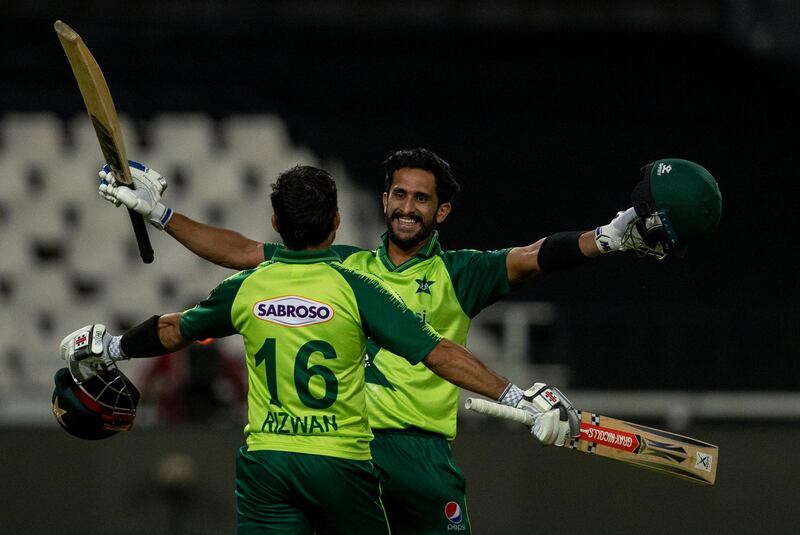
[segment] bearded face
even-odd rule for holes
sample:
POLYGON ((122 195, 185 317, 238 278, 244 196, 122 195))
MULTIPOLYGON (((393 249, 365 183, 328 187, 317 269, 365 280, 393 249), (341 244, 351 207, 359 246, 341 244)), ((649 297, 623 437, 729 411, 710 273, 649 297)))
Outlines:
POLYGON ((390 189, 383 197, 385 220, 390 241, 402 250, 409 250, 428 240, 438 224, 443 221, 449 211, 449 203, 439 206, 436 191, 436 179, 430 171, 414 168, 402 168, 395 171, 390 189))

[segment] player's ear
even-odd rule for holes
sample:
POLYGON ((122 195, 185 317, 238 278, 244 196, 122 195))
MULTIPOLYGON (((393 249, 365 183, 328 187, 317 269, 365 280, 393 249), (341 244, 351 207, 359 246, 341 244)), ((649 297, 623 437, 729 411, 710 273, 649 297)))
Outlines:
POLYGON ((388 195, 388 192, 384 192, 382 196, 383 212, 385 216, 387 212, 388 195))
POLYGON ((448 202, 449 203, 442 203, 437 209, 436 216, 436 220, 437 224, 442 223, 448 216, 452 209, 452 205, 448 202))
POLYGON ((279 233, 278 222, 277 216, 274 213, 271 218, 271 221, 272 227, 275 231, 279 233))
POLYGON ((335 232, 339 228, 341 220, 339 211, 338 210, 335 214, 333 222, 333 231, 335 232))

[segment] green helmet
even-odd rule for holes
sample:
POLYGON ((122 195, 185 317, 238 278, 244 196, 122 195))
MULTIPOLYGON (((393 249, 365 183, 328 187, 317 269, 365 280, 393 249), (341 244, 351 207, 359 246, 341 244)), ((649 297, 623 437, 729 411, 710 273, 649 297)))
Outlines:
POLYGON ((690 243, 708 234, 717 227, 721 214, 721 194, 715 178, 702 165, 683 159, 667 158, 655 161, 642 167, 643 178, 634 189, 631 197, 635 211, 639 217, 638 230, 645 244, 640 251, 662 257, 669 253, 683 256, 690 243))

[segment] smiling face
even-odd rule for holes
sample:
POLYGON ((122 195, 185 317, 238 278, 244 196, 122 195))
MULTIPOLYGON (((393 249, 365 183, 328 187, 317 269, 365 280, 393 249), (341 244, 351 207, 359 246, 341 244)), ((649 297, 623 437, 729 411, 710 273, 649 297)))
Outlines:
POLYGON ((436 178, 431 172, 422 169, 405 167, 395 170, 389 191, 383 193, 383 205, 389 240, 402 250, 408 250, 420 246, 429 238, 438 224, 444 221, 451 209, 450 202, 439 205, 436 189, 436 178))

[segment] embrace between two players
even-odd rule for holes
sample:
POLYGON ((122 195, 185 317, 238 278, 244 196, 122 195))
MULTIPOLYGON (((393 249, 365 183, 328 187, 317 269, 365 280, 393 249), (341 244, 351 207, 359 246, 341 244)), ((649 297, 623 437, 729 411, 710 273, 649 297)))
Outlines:
MULTIPOLYGON (((634 249, 658 256, 682 252, 686 244, 714 227, 719 217, 719 209, 699 220, 676 212, 675 196, 697 197, 694 187, 713 190, 716 184, 704 168, 684 160, 662 160, 646 167, 636 206, 619 213, 613 221, 592 231, 555 233, 528 246, 492 251, 443 251, 435 227, 446 219, 459 186, 445 161, 426 149, 396 150, 386 161, 386 187, 382 198, 388 231, 375 251, 332 244, 339 221, 335 184, 325 171, 298 166, 282 174, 272 189, 273 223, 284 245, 259 243, 232 231, 205 226, 171 210, 159 201, 167 183, 158 173, 138 164, 130 168, 138 189, 121 188, 112 175, 101 172, 101 196, 137 211, 196 253, 216 263, 245 270, 223 281, 206 300, 186 312, 156 316, 116 338, 97 325, 78 330, 62 342, 62 355, 87 374, 116 360, 168 354, 198 338, 243 335, 250 383, 247 440, 237 459, 237 505, 239 532, 336 533, 358 524, 361 532, 386 533, 388 524, 394 533, 433 533, 447 528, 444 506, 452 501, 464 512, 464 529, 469 532, 464 477, 453 460, 448 443, 454 439, 460 386, 535 414, 533 432, 544 444, 560 444, 577 433, 574 408, 558 390, 539 382, 525 392, 485 367, 464 348, 471 317, 536 274, 568 269, 604 252, 634 249), (99 343, 76 348, 75 339, 88 334, 99 343), (290 319, 274 313, 281 305, 299 312, 290 319), (413 311, 426 310, 424 325, 413 311), (668 191, 660 184, 670 178, 668 191)), ((692 217, 714 203, 712 197, 691 205, 692 217)))

